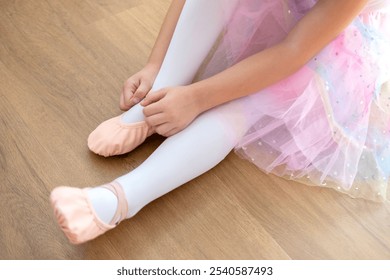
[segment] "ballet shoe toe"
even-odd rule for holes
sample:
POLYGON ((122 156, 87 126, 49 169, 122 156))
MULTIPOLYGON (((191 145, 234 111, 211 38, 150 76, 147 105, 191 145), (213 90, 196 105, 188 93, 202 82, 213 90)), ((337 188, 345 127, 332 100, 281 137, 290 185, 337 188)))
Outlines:
POLYGON ((69 187, 57 187, 52 192, 50 198, 52 206, 54 210, 54 214, 60 227, 71 243, 76 244, 80 244, 95 238, 113 228, 114 226, 105 223, 98 218, 91 205, 88 198, 86 189, 81 189, 69 187))
POLYGON ((147 137, 154 133, 145 121, 135 123, 127 124, 122 121, 120 116, 108 120, 99 125, 88 137, 88 148, 93 152, 99 155, 107 157, 110 156, 124 154, 130 152, 144 142, 147 137))

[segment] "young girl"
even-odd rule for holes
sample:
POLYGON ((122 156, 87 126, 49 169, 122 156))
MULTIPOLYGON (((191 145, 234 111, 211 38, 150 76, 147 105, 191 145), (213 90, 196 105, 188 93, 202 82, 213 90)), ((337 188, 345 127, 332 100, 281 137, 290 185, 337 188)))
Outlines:
POLYGON ((102 123, 89 137, 88 146, 94 152, 105 157, 129 152, 154 133, 168 137, 156 151, 136 169, 110 183, 92 188, 57 187, 52 191, 51 200, 59 224, 72 243, 82 243, 94 238, 115 227, 120 221, 133 216, 148 203, 207 171, 216 165, 233 149, 263 170, 310 184, 334 188, 351 196, 389 202, 390 196, 389 186, 390 164, 390 92, 386 83, 390 81, 389 0, 379 0, 173 0, 146 67, 126 81, 120 100, 120 107, 128 112, 102 123), (198 71, 199 82, 191 83, 198 71))

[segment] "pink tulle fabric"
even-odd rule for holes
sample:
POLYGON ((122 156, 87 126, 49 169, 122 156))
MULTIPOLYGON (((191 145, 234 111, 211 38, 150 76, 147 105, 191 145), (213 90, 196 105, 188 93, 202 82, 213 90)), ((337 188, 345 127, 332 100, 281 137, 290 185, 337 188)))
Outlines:
MULTIPOLYGON (((295 74, 259 92, 242 99, 248 119, 253 125, 237 146, 235 150, 238 154, 252 162, 264 171, 312 185, 330 187, 353 196, 378 201, 390 201, 389 181, 390 171, 390 82, 390 34, 389 1, 370 1, 366 8, 342 33, 295 74)), ((316 4, 316 0, 241 0, 227 26, 222 39, 202 73, 203 77, 210 76, 253 54, 280 42, 303 16, 316 4)))

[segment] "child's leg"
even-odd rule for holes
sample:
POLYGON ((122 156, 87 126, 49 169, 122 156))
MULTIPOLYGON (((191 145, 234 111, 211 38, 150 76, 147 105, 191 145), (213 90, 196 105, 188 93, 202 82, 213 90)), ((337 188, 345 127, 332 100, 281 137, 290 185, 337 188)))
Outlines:
MULTIPOLYGON (((188 127, 183 131, 167 139, 141 166, 130 173, 117 179, 122 186, 129 205, 127 217, 131 217, 149 202, 200 175, 216 165, 229 153, 248 126, 242 119, 240 105, 238 100, 227 106, 236 106, 236 109, 223 110, 225 105, 209 111, 201 115, 188 127)), ((235 1, 227 0, 212 1, 202 0, 186 1, 182 19, 175 32, 175 37, 170 46, 162 68, 157 78, 154 89, 166 86, 180 85, 189 83, 213 44, 224 24, 227 15, 226 11, 233 10, 235 1), (219 8, 224 10, 225 14, 216 17, 219 8), (200 37, 205 37, 211 40, 201 41, 200 37), (203 29, 195 29, 201 25, 203 29), (213 28, 215 22, 218 28, 213 28), (192 52, 187 55, 188 49, 192 52), (224 3, 224 7, 218 6, 224 3), (190 19, 202 19, 193 21, 190 19), (212 22, 211 26, 206 24, 212 22), (196 49, 193 54, 192 49, 196 49), (185 51, 181 52, 182 47, 185 51)), ((87 191, 88 198, 87 203, 80 201, 84 205, 90 205, 90 201, 98 217, 106 223, 111 221, 117 207, 117 197, 110 191, 104 188, 96 187, 87 191)), ((52 196, 52 201, 60 219, 77 219, 79 211, 72 216, 66 216, 65 213, 80 206, 72 205, 72 195, 63 200, 62 205, 66 205, 66 209, 61 209, 60 202, 63 190, 52 196)), ((130 110, 135 113, 131 121, 137 121, 137 115, 143 119, 142 109, 139 105, 130 110)), ((75 226, 80 230, 80 224, 85 225, 84 221, 75 226)), ((72 231, 68 226, 68 232, 72 231)))
MULTIPOLYGON (((236 0, 217 0, 213 1, 203 0, 187 0, 185 4, 163 63, 155 82, 152 90, 156 90, 167 86, 175 86, 187 84, 191 82, 198 69, 212 47, 232 12, 237 2, 236 0)), ((113 118, 104 122, 93 131, 88 138, 88 146, 90 150, 97 154, 104 156, 109 156, 123 154, 129 152, 138 146, 150 135, 155 132, 144 122, 143 107, 137 104, 121 116, 113 118)))
MULTIPOLYGON (((237 2, 236 0, 187 0, 184 6, 162 66, 155 80, 152 90, 157 90, 163 87, 185 85, 191 83, 202 62, 205 59, 230 16, 237 2)), ((138 104, 124 114, 122 120, 127 123, 131 123, 143 121, 144 117, 142 111, 143 107, 138 104)))
POLYGON ((238 142, 248 128, 241 115, 241 111, 236 104, 237 112, 224 115, 220 115, 218 109, 207 112, 199 117, 188 127, 183 131, 165 140, 161 146, 143 163, 138 168, 116 180, 123 186, 129 206, 129 210, 128 217, 135 215, 139 210, 152 201, 206 172, 215 166, 225 158, 238 142))
MULTIPOLYGON (((250 124, 245 119, 241 100, 237 100, 208 111, 198 117, 184 130, 166 139, 154 153, 143 163, 133 171, 115 180, 121 184, 125 192, 129 207, 128 217, 135 215, 140 209, 150 202, 211 169, 221 161, 233 148, 248 129, 250 124)), ((111 192, 103 188, 92 188, 89 192, 92 203, 99 217, 106 222, 110 221, 117 207, 117 199, 111 192)))
POLYGON ((117 207, 128 214, 121 214, 121 218, 132 217, 143 207, 150 202, 211 169, 226 157, 239 140, 249 128, 250 124, 246 120, 241 100, 237 100, 210 110, 199 116, 187 128, 164 141, 162 145, 143 163, 133 171, 115 180, 114 184, 120 186, 124 193, 123 197, 127 202, 125 208, 123 203, 119 203, 113 192, 101 186, 89 189, 85 191, 74 188, 58 188, 52 192, 52 201, 58 221, 70 240, 75 243, 85 242, 97 236, 114 227, 114 216, 117 207))

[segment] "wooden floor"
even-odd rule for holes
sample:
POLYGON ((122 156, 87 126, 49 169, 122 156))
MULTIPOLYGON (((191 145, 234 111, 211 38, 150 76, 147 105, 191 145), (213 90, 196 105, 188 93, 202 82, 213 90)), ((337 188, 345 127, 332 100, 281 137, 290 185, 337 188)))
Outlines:
POLYGON ((144 65, 169 4, 167 0, 50 0, 0 0, 0 259, 390 259, 390 206, 361 200, 355 200, 330 190, 305 186, 259 172, 255 167, 232 154, 213 170, 145 207, 138 215, 100 238, 81 246, 70 245, 56 224, 48 200, 50 191, 57 185, 89 186, 107 182, 135 168, 164 140, 154 135, 143 145, 128 155, 106 159, 88 152, 86 141, 88 134, 102 121, 119 114, 118 104, 120 90, 125 79, 144 65))

